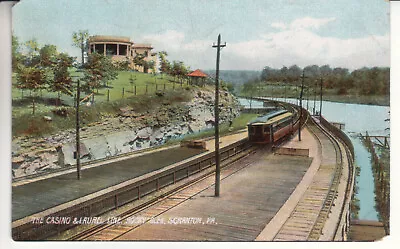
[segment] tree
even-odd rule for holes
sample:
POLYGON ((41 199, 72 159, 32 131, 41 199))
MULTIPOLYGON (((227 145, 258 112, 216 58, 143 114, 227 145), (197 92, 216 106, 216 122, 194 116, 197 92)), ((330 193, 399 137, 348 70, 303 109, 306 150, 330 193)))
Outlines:
MULTIPOLYGON (((17 72, 17 83, 16 87, 20 89, 28 89, 34 92, 35 93, 39 90, 45 88, 49 80, 45 70, 44 69, 37 66, 29 66, 19 65, 17 72)), ((35 114, 35 95, 32 99, 32 114, 35 114)))
POLYGON ((159 51, 160 65, 160 71, 162 76, 164 73, 169 74, 171 70, 171 64, 166 58, 168 55, 169 54, 165 51, 161 51, 160 53, 159 51))
POLYGON ((49 87, 49 90, 53 91, 58 93, 58 102, 60 102, 61 93, 62 94, 66 94, 71 96, 72 94, 73 88, 72 79, 68 70, 72 66, 73 62, 73 58, 68 55, 69 54, 64 53, 60 53, 57 57, 55 62, 54 71, 53 81, 51 83, 49 87))
POLYGON ((287 76, 288 80, 292 81, 290 82, 296 81, 301 77, 302 73, 302 72, 301 68, 296 65, 291 65, 293 66, 289 67, 287 74, 288 74, 287 76))
POLYGON ((148 67, 147 68, 147 64, 144 58, 145 58, 144 54, 136 54, 136 55, 133 60, 133 61, 135 65, 135 67, 143 67, 143 72, 146 72, 148 67))
POLYGON ((88 61, 84 66, 85 70, 84 73, 84 80, 86 84, 83 86, 83 90, 87 92, 87 93, 91 92, 93 93, 92 102, 94 102, 94 89, 98 89, 102 86, 108 86, 108 82, 112 80, 117 78, 118 74, 115 67, 112 62, 110 58, 98 53, 92 53, 88 57, 88 61))
POLYGON ((132 94, 134 92, 133 88, 136 80, 136 74, 134 79, 132 74, 131 73, 129 81, 131 85, 131 88, 132 92, 131 90, 132 94))
POLYGON ((250 97, 250 101, 249 102, 250 106, 250 110, 252 106, 252 99, 258 89, 258 84, 260 80, 258 78, 254 78, 254 79, 247 81, 243 86, 242 93, 246 95, 244 96, 250 97))
POLYGON ((77 32, 73 32, 72 38, 73 42, 73 46, 77 47, 81 49, 81 64, 83 67, 84 63, 84 54, 86 49, 87 51, 87 45, 88 47, 87 41, 89 37, 89 33, 88 30, 80 30, 77 32))
POLYGON ((316 79, 320 78, 320 69, 318 65, 309 65, 304 68, 304 70, 309 78, 316 79))
POLYGON ((18 64, 22 62, 23 57, 20 51, 20 44, 18 39, 19 38, 13 35, 12 38, 12 68, 14 72, 17 68, 18 64))
POLYGON ((33 39, 26 42, 25 41, 25 45, 28 51, 27 52, 27 57, 24 63, 24 64, 28 66, 30 65, 34 65, 38 63, 39 50, 39 45, 36 39, 33 39))
POLYGON ((50 45, 48 44, 39 49, 39 62, 41 66, 46 67, 53 67, 56 63, 56 58, 58 54, 57 49, 58 48, 54 45, 50 45))
POLYGON ((153 61, 148 61, 147 64, 149 69, 151 69, 153 74, 157 73, 156 72, 156 65, 155 67, 156 63, 153 61))
POLYGON ((183 62, 181 61, 173 61, 170 72, 169 74, 175 78, 175 77, 178 78, 181 83, 184 81, 182 80, 186 78, 189 71, 189 67, 185 66, 183 62))

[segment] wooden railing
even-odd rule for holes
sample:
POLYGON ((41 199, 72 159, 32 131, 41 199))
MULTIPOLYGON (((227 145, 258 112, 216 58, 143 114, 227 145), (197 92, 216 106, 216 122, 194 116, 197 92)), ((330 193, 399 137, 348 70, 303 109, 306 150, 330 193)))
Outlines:
MULTIPOLYGON (((208 168, 215 164, 215 152, 209 152, 209 153, 174 164, 162 169, 128 181, 92 194, 47 210, 24 218, 13 222, 12 225, 12 236, 14 240, 40 240, 54 235, 77 225, 72 222, 74 218, 87 217, 94 217, 119 207, 127 203, 137 200, 162 188, 176 183, 181 180, 208 168), (69 224, 52 224, 47 222, 48 217, 65 217, 70 219, 69 224), (35 217, 39 217, 43 218, 43 222, 32 223, 35 217)), ((251 145, 246 138, 221 149, 220 156, 221 162, 241 152, 250 148, 251 145)))
POLYGON ((335 241, 346 241, 349 237, 350 227, 351 207, 351 203, 352 197, 354 193, 355 175, 354 158, 354 148, 352 143, 349 137, 341 130, 332 124, 322 117, 320 119, 320 123, 333 134, 343 142, 346 147, 347 151, 346 152, 349 170, 349 174, 347 183, 345 196, 345 200, 342 207, 341 212, 340 220, 338 222, 336 232, 334 238, 335 241))

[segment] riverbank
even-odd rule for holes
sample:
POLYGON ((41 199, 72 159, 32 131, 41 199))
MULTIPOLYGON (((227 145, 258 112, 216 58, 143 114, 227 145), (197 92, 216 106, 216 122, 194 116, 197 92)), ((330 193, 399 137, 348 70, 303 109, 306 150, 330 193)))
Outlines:
MULTIPOLYGON (((373 95, 369 96, 363 95, 364 96, 356 95, 323 95, 323 100, 326 101, 341 103, 357 104, 368 105, 386 106, 390 106, 390 96, 384 95, 373 95)), ((281 98, 285 98, 285 95, 279 94, 267 94, 262 97, 281 98)), ((286 98, 297 98, 300 96, 296 95, 286 95, 286 98)), ((313 102, 314 96, 310 96, 309 95, 308 99, 313 102)), ((303 100, 307 99, 307 95, 303 95, 303 100)), ((316 100, 319 101, 320 96, 317 96, 316 100)), ((243 96, 238 96, 241 97, 245 98, 249 96, 247 96, 241 95, 243 96)), ((256 97, 258 96, 254 96, 252 97, 256 97)))
POLYGON ((351 95, 329 95, 327 96, 323 96, 323 100, 334 102, 343 103, 358 104, 371 105, 386 106, 390 106, 390 96, 382 95, 363 96, 351 95))

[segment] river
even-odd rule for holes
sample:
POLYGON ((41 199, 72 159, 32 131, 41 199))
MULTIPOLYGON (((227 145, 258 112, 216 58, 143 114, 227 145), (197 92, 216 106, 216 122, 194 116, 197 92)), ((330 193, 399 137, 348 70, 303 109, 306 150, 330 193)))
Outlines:
MULTIPOLYGON (((357 197, 360 201, 359 219, 364 220, 378 220, 377 212, 375 209, 375 200, 374 187, 371 163, 370 159, 371 155, 364 146, 361 140, 357 135, 361 133, 364 134, 367 130, 370 135, 388 135, 389 131, 384 129, 389 128, 389 123, 384 120, 389 118, 389 112, 390 108, 387 106, 380 106, 356 104, 340 103, 327 101, 323 101, 322 106, 322 114, 329 122, 337 122, 346 124, 344 130, 350 137, 354 146, 355 154, 355 162, 361 169, 359 177, 357 177, 357 182, 358 190, 357 197)), ((263 107, 263 102, 252 100, 252 107, 263 107)), ((308 111, 313 114, 314 101, 310 100, 308 104, 308 111)), ((248 108, 250 101, 246 99, 239 99, 240 103, 248 108)), ((286 99, 287 102, 296 103, 296 99, 286 99)), ((307 109, 307 101, 303 99, 303 107, 307 109)), ((314 103, 318 112, 319 110, 319 102, 314 103)), ((274 100, 284 101, 284 98, 274 98, 274 100)))

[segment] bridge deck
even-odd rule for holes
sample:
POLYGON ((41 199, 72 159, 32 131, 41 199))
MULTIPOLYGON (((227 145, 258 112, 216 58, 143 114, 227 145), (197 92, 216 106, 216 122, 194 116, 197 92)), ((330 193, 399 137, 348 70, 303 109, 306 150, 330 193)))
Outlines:
MULTIPOLYGON (((153 171, 205 152, 205 150, 179 147, 176 147, 164 150, 158 150, 153 152, 139 153, 129 157, 124 160, 113 160, 106 162, 100 163, 98 167, 88 167, 82 171, 82 179, 77 181, 75 169, 62 173, 57 173, 52 177, 46 176, 33 180, 28 180, 23 183, 19 183, 13 184, 12 193, 12 221, 16 220, 84 196, 153 171)), ((222 136, 220 146, 222 147, 240 140, 246 137, 246 132, 223 137, 222 136)), ((214 139, 206 142, 209 151, 214 151, 214 139)))

